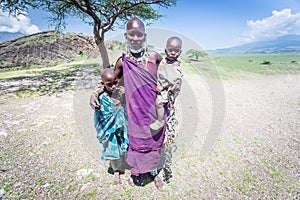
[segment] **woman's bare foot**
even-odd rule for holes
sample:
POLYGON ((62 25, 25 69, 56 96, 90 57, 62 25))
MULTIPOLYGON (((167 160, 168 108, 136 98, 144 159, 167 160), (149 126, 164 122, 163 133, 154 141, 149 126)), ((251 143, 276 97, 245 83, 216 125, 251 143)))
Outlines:
POLYGON ((161 178, 157 176, 155 176, 154 181, 154 183, 157 189, 160 190, 163 188, 163 182, 161 178))

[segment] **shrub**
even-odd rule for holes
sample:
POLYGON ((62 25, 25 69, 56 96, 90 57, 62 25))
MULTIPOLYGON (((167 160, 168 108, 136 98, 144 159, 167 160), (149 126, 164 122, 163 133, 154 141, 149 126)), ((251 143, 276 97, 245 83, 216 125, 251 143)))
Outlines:
POLYGON ((53 62, 53 66, 57 66, 59 63, 60 62, 56 60, 54 61, 53 62))
POLYGON ((271 62, 269 61, 264 61, 261 63, 259 64, 266 65, 271 65, 271 62))

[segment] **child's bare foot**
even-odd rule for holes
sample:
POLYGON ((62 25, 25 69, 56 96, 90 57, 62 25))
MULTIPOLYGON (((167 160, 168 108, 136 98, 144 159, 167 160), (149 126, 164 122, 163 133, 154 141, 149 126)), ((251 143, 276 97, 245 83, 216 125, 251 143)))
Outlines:
POLYGON ((156 176, 155 175, 154 182, 154 183, 157 189, 160 190, 163 188, 163 182, 160 177, 156 176))
POLYGON ((121 180, 119 171, 114 171, 114 183, 119 184, 121 184, 121 180))

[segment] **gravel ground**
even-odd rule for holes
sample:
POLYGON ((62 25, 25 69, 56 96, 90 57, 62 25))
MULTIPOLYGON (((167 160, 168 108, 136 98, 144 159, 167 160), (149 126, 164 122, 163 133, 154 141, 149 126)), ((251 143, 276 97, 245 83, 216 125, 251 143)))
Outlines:
POLYGON ((178 102, 178 110, 180 121, 180 134, 177 139, 178 149, 174 152, 173 167, 173 177, 170 184, 166 184, 162 190, 158 191, 152 183, 142 187, 133 187, 128 184, 129 172, 122 176, 122 185, 112 185, 112 176, 106 173, 108 163, 100 161, 99 157, 101 148, 96 139, 92 121, 93 113, 88 104, 89 95, 92 90, 82 82, 75 84, 76 90, 70 90, 48 95, 27 97, 21 98, 9 93, 0 96, 0 157, 1 161, 0 170, 0 199, 188 199, 300 199, 299 179, 300 119, 300 75, 253 76, 249 79, 217 81, 190 74, 186 74, 184 83, 184 87, 178 102))

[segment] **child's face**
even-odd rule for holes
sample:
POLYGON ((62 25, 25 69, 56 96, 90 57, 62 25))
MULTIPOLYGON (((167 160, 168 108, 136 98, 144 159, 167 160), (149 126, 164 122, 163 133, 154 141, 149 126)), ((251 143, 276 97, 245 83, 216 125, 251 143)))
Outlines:
POLYGON ((171 60, 176 60, 181 54, 182 50, 181 49, 181 45, 180 41, 176 40, 170 40, 172 41, 168 41, 165 49, 165 52, 168 60, 173 61, 171 60))
POLYGON ((116 76, 109 76, 111 77, 106 77, 106 78, 102 80, 103 84, 107 91, 108 90, 110 92, 111 92, 116 88, 118 84, 118 80, 116 76))

